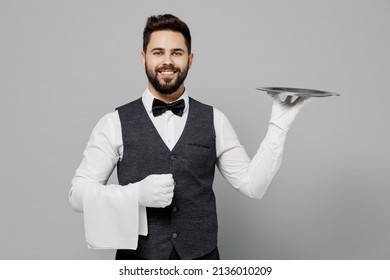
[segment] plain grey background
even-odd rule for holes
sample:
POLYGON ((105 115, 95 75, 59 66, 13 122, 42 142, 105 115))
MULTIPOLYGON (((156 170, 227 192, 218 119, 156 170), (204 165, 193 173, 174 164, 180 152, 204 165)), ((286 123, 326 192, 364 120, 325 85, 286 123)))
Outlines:
POLYGON ((101 117, 118 106, 138 98, 146 87, 146 79, 140 60, 143 28, 147 17, 154 14, 173 13, 188 23, 192 33, 195 59, 186 83, 190 95, 223 111, 229 118, 249 155, 253 156, 266 132, 271 108, 271 99, 265 94, 254 89, 260 86, 287 86, 312 88, 340 92, 341 96, 313 100, 298 116, 288 135, 282 167, 262 200, 251 200, 237 193, 217 174, 215 182, 219 219, 219 245, 222 259, 390 259, 390 151, 389 144, 390 0, 282 1, 278 0, 200 1, 36 0, 0 0, 1 147, 0 232, 0 259, 113 259, 114 251, 88 250, 85 245, 82 215, 72 211, 68 202, 71 179, 81 160, 83 150, 94 126, 101 117))

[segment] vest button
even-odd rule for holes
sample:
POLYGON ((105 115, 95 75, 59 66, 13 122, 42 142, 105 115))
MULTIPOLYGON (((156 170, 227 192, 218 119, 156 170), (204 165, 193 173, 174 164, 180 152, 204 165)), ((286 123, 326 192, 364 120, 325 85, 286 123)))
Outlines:
POLYGON ((172 161, 176 160, 178 158, 174 155, 171 155, 170 158, 172 161))
POLYGON ((178 234, 177 233, 173 233, 172 236, 175 240, 178 236, 178 234))
POLYGON ((177 207, 173 206, 175 207, 172 207, 172 212, 176 212, 177 211, 177 207))

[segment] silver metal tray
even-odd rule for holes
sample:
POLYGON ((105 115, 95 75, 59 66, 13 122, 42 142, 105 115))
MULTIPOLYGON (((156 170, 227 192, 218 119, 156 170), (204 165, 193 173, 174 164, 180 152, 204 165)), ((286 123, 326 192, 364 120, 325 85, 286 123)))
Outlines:
POLYGON ((340 95, 339 93, 338 93, 319 90, 309 89, 300 88, 280 87, 258 87, 257 90, 263 91, 271 93, 280 94, 284 93, 284 94, 292 96, 315 97, 341 96, 340 95))

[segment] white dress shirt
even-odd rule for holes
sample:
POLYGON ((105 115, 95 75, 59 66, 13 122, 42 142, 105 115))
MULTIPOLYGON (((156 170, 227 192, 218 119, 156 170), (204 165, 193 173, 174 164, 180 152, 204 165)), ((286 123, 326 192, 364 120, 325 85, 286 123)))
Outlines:
MULTIPOLYGON (((124 149, 122 140, 121 125, 118 112, 114 111, 106 115, 98 122, 91 135, 83 154, 83 159, 73 178, 70 194, 70 202, 74 210, 84 213, 84 221, 87 244, 91 248, 133 249, 137 248, 138 235, 147 235, 147 223, 146 208, 138 204, 138 183, 121 186, 113 184, 107 185, 108 180, 117 164, 122 158, 124 149)), ((281 164, 286 132, 270 122, 267 133, 254 157, 250 159, 227 118, 222 112, 214 108, 214 125, 216 136, 217 166, 224 178, 239 192, 251 198, 262 198, 271 181, 281 164)), ((152 104, 154 97, 147 88, 142 96, 142 101, 148 114, 160 136, 171 151, 182 134, 188 116, 189 98, 186 92, 179 98, 185 100, 185 108, 182 117, 175 115, 170 110, 155 118, 152 113, 152 104)))

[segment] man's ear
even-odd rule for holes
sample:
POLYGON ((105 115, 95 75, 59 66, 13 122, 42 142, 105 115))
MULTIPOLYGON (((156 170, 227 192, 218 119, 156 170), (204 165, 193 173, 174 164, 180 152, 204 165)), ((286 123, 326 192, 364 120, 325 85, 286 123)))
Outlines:
POLYGON ((141 59, 142 65, 145 69, 146 67, 146 55, 143 50, 141 53, 141 59))
POLYGON ((194 57, 194 54, 191 52, 189 56, 189 68, 191 68, 194 57))

